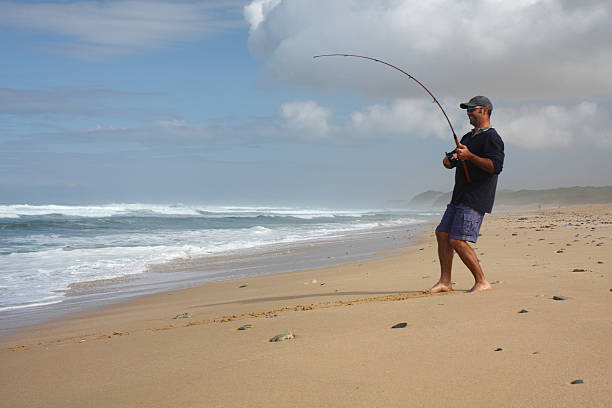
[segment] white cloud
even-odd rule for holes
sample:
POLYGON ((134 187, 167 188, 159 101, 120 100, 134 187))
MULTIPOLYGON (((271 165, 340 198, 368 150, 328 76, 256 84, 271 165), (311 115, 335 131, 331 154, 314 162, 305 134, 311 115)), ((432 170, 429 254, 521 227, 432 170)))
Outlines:
POLYGON ((109 89, 80 89, 63 87, 61 88, 27 89, 7 88, 0 88, 0 115, 5 114, 23 116, 53 116, 57 115, 80 116, 88 117, 105 115, 132 116, 141 116, 147 113, 142 109, 115 108, 108 102, 119 101, 124 101, 135 98, 151 97, 151 94, 121 91, 109 89))
MULTIPOLYGON (((320 106, 313 101, 301 102, 293 102, 282 105, 281 111, 289 133, 285 133, 285 137, 303 139, 305 134, 310 136, 325 135, 327 142, 361 142, 369 139, 419 137, 436 137, 442 140, 452 141, 452 134, 447 122, 437 106, 431 102, 418 99, 397 99, 388 104, 374 104, 349 114, 347 118, 334 118, 330 109, 320 106)), ((612 112, 604 106, 591 102, 584 101, 574 105, 558 105, 510 107, 495 107, 491 122, 497 129, 505 143, 529 150, 580 150, 597 149, 612 150, 612 112)), ((459 139, 471 128, 465 113, 449 101, 443 103, 459 139)))
POLYGON ((290 132, 296 132, 301 137, 320 137, 326 135, 329 130, 329 126, 328 122, 331 116, 331 112, 328 108, 323 108, 313 101, 296 101, 284 103, 281 107, 281 116, 285 119, 290 132))
POLYGON ((80 56, 95 57, 128 53, 166 46, 173 41, 188 40, 241 25, 236 1, 195 2, 191 1, 137 0, 96 2, 92 1, 30 3, 0 2, 0 26, 43 31, 65 36, 71 39, 70 43, 57 43, 62 51, 80 56))
POLYGON ((174 142, 178 141, 201 140, 212 140, 214 136, 210 129, 202 125, 193 123, 178 119, 158 119, 149 124, 133 127, 125 127, 103 126, 99 124, 85 132, 73 131, 70 136, 74 138, 89 137, 95 137, 96 139, 105 138, 110 140, 135 141, 169 141, 174 142))
POLYGON ((428 84, 433 85, 438 96, 466 97, 476 94, 487 94, 498 100, 583 98, 594 95, 608 95, 612 90, 612 76, 608 73, 612 62, 612 4, 608 1, 573 2, 557 0, 506 1, 494 0, 434 0, 425 2, 405 0, 287 0, 268 2, 256 0, 244 9, 251 27, 249 42, 252 54, 267 61, 270 72, 283 81, 308 88, 361 90, 367 94, 394 98, 418 96, 421 91, 411 83, 403 85, 398 73, 368 61, 332 58, 312 60, 312 56, 323 53, 342 52, 362 54, 386 60, 405 69, 428 84))
POLYGON ((612 112, 595 103, 585 101, 573 106, 549 105, 541 107, 533 106, 525 106, 518 108, 501 108, 495 114, 494 123, 498 124, 500 131, 505 142, 528 149, 554 149, 558 148, 582 150, 586 148, 612 149, 612 112))
MULTIPOLYGON (((356 132, 363 135, 387 134, 392 135, 415 135, 422 137, 433 135, 443 139, 450 138, 452 134, 450 128, 438 106, 431 102, 420 99, 398 99, 388 104, 377 104, 369 106, 362 111, 353 112, 350 116, 349 132, 356 132)), ((458 116, 456 112, 451 118, 451 122, 458 122, 458 116)))
POLYGON ((244 7, 244 14, 245 18, 250 25, 251 30, 255 30, 260 23, 264 21, 268 13, 282 1, 280 0, 254 0, 248 5, 244 7))

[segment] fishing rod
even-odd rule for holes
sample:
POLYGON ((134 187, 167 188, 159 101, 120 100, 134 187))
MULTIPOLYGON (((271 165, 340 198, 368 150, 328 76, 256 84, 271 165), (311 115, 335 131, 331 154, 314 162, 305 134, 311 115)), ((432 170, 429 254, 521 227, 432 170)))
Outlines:
MULTIPOLYGON (((419 85, 431 96, 442 112, 448 123, 452 132, 455 143, 458 148, 460 144, 453 127, 446 113, 441 105, 437 99, 429 90, 426 86, 414 77, 405 71, 389 63, 375 58, 364 56, 352 54, 346 54, 336 53, 334 54, 326 54, 313 56, 313 58, 328 57, 340 56, 347 57, 352 57, 365 59, 381 63, 401 72, 413 80, 419 85)), ((469 184, 471 182, 471 178, 468 172, 467 167, 465 161, 461 160, 465 175, 469 184)))

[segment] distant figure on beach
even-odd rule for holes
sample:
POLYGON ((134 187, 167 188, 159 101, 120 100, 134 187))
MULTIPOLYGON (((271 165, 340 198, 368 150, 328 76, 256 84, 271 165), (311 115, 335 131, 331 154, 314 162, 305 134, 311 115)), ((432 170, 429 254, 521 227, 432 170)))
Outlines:
POLYGON ((467 242, 476 243, 484 214, 491 212, 494 201, 498 175, 502 170, 504 159, 504 145, 502 139, 490 123, 490 118, 493 108, 491 101, 486 96, 475 96, 466 103, 461 103, 460 108, 465 109, 473 129, 463 136, 458 147, 443 159, 443 165, 449 169, 455 168, 455 184, 451 200, 435 232, 438 245, 438 254, 441 270, 440 280, 427 292, 434 293, 452 291, 451 273, 453 257, 455 251, 474 276, 475 283, 469 292, 480 292, 490 290, 491 286, 485 277, 475 252, 467 242), (464 160, 472 182, 468 182, 462 165, 457 165, 464 160))

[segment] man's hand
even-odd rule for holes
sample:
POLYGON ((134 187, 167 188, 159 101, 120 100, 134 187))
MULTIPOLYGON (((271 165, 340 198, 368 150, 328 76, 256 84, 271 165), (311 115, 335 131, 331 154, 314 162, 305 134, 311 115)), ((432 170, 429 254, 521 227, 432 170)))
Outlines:
POLYGON ((443 164, 446 168, 450 169, 455 167, 456 166, 458 162, 457 155, 454 150, 450 152, 447 152, 443 160, 443 164))
POLYGON ((459 144, 459 145, 456 150, 456 155, 458 159, 463 161, 467 160, 469 161, 474 156, 465 145, 459 144))
POLYGON ((469 161, 478 167, 482 170, 490 174, 493 174, 495 170, 492 160, 487 158, 483 158, 476 155, 469 151, 466 145, 459 144, 456 150, 457 158, 463 161, 469 161))
POLYGON ((448 158, 446 157, 444 157, 443 160, 443 164, 445 168, 450 169, 452 168, 452 166, 448 158))

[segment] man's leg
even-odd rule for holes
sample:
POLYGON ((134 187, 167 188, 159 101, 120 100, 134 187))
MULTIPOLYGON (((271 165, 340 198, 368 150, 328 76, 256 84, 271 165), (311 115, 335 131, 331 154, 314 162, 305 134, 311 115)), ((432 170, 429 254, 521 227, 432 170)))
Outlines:
POLYGON ((471 288, 469 292, 479 292, 486 291, 491 289, 491 285, 486 279, 479 263, 475 252, 467 242, 462 240, 450 239, 450 244, 452 249, 457 252, 458 255, 474 276, 475 282, 474 286, 471 288))
POLYGON ((451 245, 449 237, 449 233, 440 231, 435 231, 438 245, 438 255, 440 263, 441 275, 439 281, 427 292, 432 293, 453 291, 451 280, 452 261, 453 259, 454 251, 451 245))

